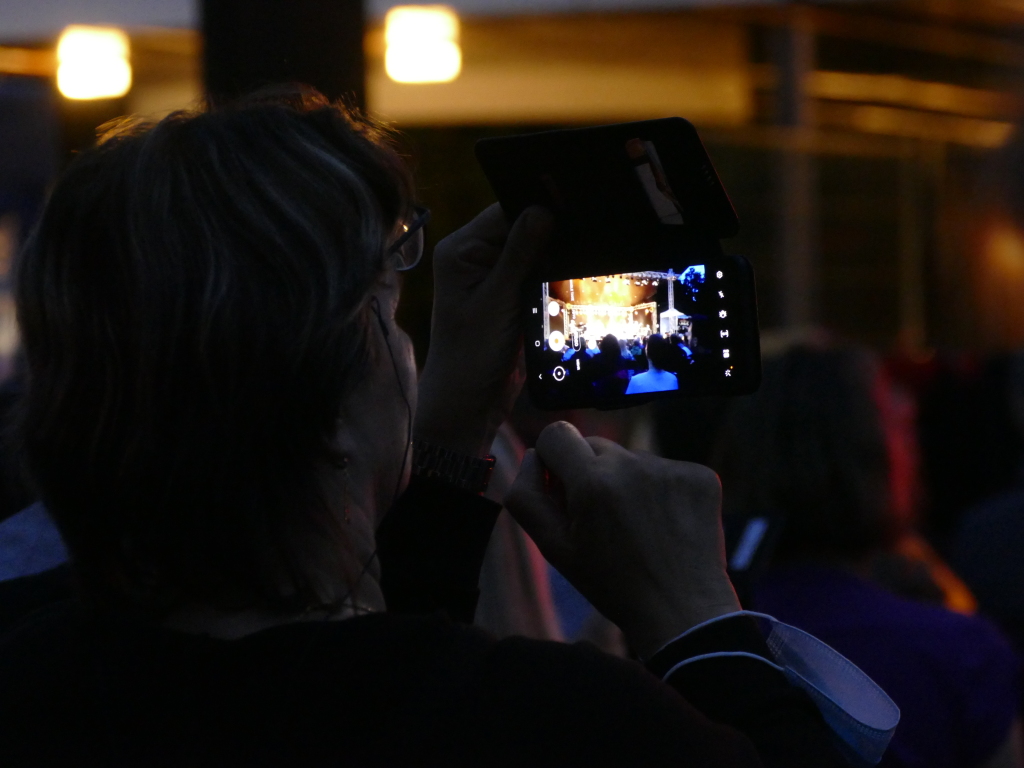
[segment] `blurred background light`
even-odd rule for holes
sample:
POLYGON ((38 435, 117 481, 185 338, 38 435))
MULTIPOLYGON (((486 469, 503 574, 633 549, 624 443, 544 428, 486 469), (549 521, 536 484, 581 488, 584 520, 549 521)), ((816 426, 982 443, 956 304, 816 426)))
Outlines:
MULTIPOLYGON (((1017 288, 1024 287, 1024 233, 1013 224, 1006 222, 998 222, 989 230, 984 254, 987 262, 998 276, 1000 281, 1010 281, 1017 284, 1017 288)), ((1023 295, 1018 291, 1016 295, 1023 295)))
POLYGON ((426 83, 449 82, 457 78, 461 70, 462 56, 458 41, 459 33, 459 18, 451 8, 439 5, 427 6, 400 6, 390 9, 385 18, 385 71, 392 80, 402 83, 426 83))
POLYGON ((80 100, 123 97, 130 89, 132 81, 132 71, 129 59, 129 38, 124 32, 116 28, 81 26, 75 25, 66 28, 60 38, 57 49, 58 68, 57 73, 57 88, 66 98, 80 100))
POLYGON ((974 257, 973 278, 978 326, 982 337, 994 348, 1011 349, 1024 345, 1024 302, 1020 301, 1024 293, 1024 233, 1017 223, 1004 216, 995 216, 980 224, 981 250, 974 257))

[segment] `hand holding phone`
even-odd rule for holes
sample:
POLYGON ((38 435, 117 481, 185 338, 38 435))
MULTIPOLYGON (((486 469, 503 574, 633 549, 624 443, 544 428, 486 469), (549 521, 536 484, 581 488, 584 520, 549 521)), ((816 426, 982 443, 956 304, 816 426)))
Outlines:
POLYGON ((529 204, 541 204, 556 215, 550 258, 539 264, 524 302, 528 386, 535 404, 550 409, 585 407, 615 408, 678 395, 733 395, 753 392, 760 381, 760 352, 753 270, 744 258, 723 253, 718 238, 734 235, 739 222, 693 126, 678 117, 669 119, 485 140, 477 144, 477 155, 507 216, 513 218, 529 204))
POLYGON ((434 252, 435 294, 429 352, 419 383, 414 433, 416 437, 472 457, 486 455, 523 382, 516 369, 521 331, 521 311, 518 289, 544 249, 552 227, 550 214, 542 209, 532 209, 518 219, 510 229, 500 208, 495 204, 439 243, 434 252))
POLYGON ((538 438, 536 451, 529 451, 504 504, 539 547, 543 555, 603 614, 622 629, 633 650, 647 658, 667 642, 700 623, 741 609, 727 573, 720 512, 721 490, 717 475, 706 467, 630 451, 604 438, 583 438, 573 426, 563 421, 548 426, 538 438))

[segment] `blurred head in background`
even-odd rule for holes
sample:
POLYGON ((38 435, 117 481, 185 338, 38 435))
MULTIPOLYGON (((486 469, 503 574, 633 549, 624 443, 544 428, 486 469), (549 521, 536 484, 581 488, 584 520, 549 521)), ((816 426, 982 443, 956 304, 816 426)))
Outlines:
POLYGON ((765 362, 761 389, 752 396, 736 400, 728 406, 711 463, 723 480, 725 513, 747 516, 769 514, 784 516, 785 520, 774 561, 813 560, 857 562, 888 543, 894 532, 890 486, 890 457, 876 393, 878 367, 870 352, 854 347, 802 342, 765 362))
POLYGON ((671 367, 672 355, 672 349, 668 341, 667 342, 661 334, 652 334, 647 339, 645 345, 645 349, 648 359, 649 367, 659 370, 665 370, 671 367))

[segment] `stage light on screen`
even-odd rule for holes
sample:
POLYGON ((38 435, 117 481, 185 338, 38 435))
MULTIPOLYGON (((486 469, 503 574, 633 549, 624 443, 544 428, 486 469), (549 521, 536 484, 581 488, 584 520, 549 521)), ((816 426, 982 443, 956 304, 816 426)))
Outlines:
POLYGON ((83 100, 121 97, 129 91, 132 81, 132 70, 129 61, 129 38, 122 30, 115 28, 83 26, 74 25, 66 27, 60 38, 57 48, 58 69, 57 74, 57 85, 61 94, 70 99, 83 100))
POLYGON ((402 83, 436 83, 449 82, 457 78, 461 70, 461 50, 458 42, 459 30, 459 18, 453 9, 442 5, 424 5, 420 6, 397 6, 389 10, 385 19, 385 71, 392 80, 402 83))

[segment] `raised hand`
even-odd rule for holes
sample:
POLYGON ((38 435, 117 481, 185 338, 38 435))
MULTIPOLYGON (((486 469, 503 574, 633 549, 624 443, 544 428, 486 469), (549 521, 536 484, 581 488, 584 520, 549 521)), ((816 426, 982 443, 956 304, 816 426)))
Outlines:
POLYGON ((720 513, 722 488, 715 473, 706 467, 630 451, 604 438, 583 438, 573 425, 560 421, 547 427, 538 438, 536 451, 530 451, 504 503, 547 558, 601 613, 620 626, 634 651, 647 658, 667 642, 703 621, 741 609, 727 573, 720 513))
POLYGON ((474 220, 439 243, 434 252, 435 291, 429 351, 419 385, 419 402, 414 432, 417 439, 426 440, 467 455, 486 455, 502 421, 507 415, 524 379, 516 369, 522 342, 522 307, 523 285, 544 250, 553 225, 552 217, 544 208, 528 208, 510 228, 501 209, 496 203, 482 212, 474 220))

